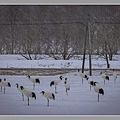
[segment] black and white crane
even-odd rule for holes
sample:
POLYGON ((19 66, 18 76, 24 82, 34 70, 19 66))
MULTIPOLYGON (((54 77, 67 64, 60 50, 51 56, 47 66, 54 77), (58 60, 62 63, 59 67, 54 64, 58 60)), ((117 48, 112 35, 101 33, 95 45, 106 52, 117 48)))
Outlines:
POLYGON ((40 80, 37 78, 32 77, 29 75, 27 76, 29 80, 33 83, 33 91, 35 88, 35 83, 39 83, 40 85, 40 80))
POLYGON ((83 78, 87 78, 87 75, 81 72, 80 71, 78 68, 79 75, 81 76, 82 80, 82 85, 83 83, 83 78))
POLYGON ((100 72, 100 75, 104 81, 104 85, 105 85, 105 81, 108 80, 109 82, 109 76, 108 76, 104 73, 100 72))
POLYGON ((62 80, 63 76, 60 76, 60 79, 52 81, 51 80, 50 87, 54 85, 55 87, 55 93, 57 93, 57 86, 62 80))
POLYGON ((55 95, 51 92, 46 91, 42 91, 41 93, 46 99, 47 97, 47 106, 49 106, 49 99, 51 99, 55 100, 55 95))
POLYGON ((99 101, 99 94, 100 94, 104 95, 104 91, 103 88, 102 88, 98 86, 96 86, 96 83, 98 82, 94 82, 92 86, 93 86, 95 92, 98 93, 98 103, 99 101))
POLYGON ((70 90, 70 84, 68 80, 67 79, 66 77, 64 83, 64 84, 66 91, 67 96, 68 94, 68 90, 70 90))
POLYGON ((23 86, 19 86, 18 82, 17 84, 16 82, 16 86, 18 90, 22 93, 22 98, 24 102, 24 94, 22 89, 20 88, 25 88, 23 86))
POLYGON ((2 87, 4 87, 4 95, 5 93, 5 87, 11 87, 11 86, 10 82, 7 82, 5 77, 4 80, 0 79, 1 93, 2 91, 2 87))
POLYGON ((36 98, 36 94, 32 91, 23 87, 24 86, 20 86, 20 88, 25 96, 28 98, 28 107, 29 105, 29 97, 37 99, 36 98))
MULTIPOLYGON (((1 91, 2 93, 2 85, 3 87, 2 82, 3 80, 1 78, 0 81, 1 91)), ((5 81, 6 81, 5 77, 4 80, 5 81)))
POLYGON ((116 81, 117 77, 117 73, 113 68, 113 72, 114 84, 116 81))
MULTIPOLYGON (((94 83, 96 83, 96 82, 94 82, 93 80, 89 79, 89 77, 86 78, 86 80, 88 81, 88 84, 90 84, 90 90, 91 90, 91 87, 94 83)), ((98 83, 98 82, 97 82, 98 83)))

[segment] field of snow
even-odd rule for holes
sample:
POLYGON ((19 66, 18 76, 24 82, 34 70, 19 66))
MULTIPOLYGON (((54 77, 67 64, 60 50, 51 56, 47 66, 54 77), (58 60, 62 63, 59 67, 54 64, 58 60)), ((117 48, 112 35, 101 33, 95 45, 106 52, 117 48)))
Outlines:
MULTIPOLYGON (((98 82, 98 84, 97 85, 103 88, 105 93, 104 95, 100 95, 100 102, 97 101, 97 93, 94 92, 93 87, 90 91, 90 88, 88 83, 85 79, 82 85, 81 77, 80 77, 78 72, 74 72, 65 74, 61 74, 64 78, 61 82, 57 87, 57 89, 58 93, 54 93, 54 86, 50 87, 50 82, 53 80, 58 79, 60 75, 42 76, 34 76, 39 78, 41 82, 40 84, 36 84, 36 87, 34 91, 33 89, 33 84, 28 80, 27 76, 4 75, 0 75, 1 80, 2 79, 4 78, 11 83, 11 88, 6 87, 6 93, 0 92, 0 115, 53 115, 61 115, 59 116, 66 115, 84 115, 82 116, 89 115, 120 115, 120 76, 117 77, 116 83, 114 83, 114 79, 112 75, 110 76, 110 80, 106 82, 105 86, 103 80, 99 75, 99 71, 93 71, 93 76, 90 76, 91 79, 98 82), (17 89, 15 84, 18 83, 31 90, 32 90, 36 93, 37 99, 30 98, 30 104, 28 107, 27 103, 27 99, 25 96, 25 101, 22 101, 22 96, 21 94, 17 89), (48 108, 47 103, 47 99, 43 97, 40 93, 40 92, 44 90, 50 91, 55 94, 55 100, 50 100, 50 105, 48 108), (67 77, 70 83, 70 91, 69 89, 68 94, 67 96, 65 92, 64 81, 65 77, 67 77)), ((19 68, 26 67, 31 68, 29 67, 35 68, 40 67, 40 63, 43 68, 43 64, 44 64, 48 67, 52 67, 51 63, 52 64, 54 64, 54 68, 61 68, 61 64, 70 66, 67 68, 72 68, 81 67, 81 63, 77 60, 63 61, 42 60, 42 61, 14 60, 9 59, 5 60, 3 60, 0 56, 0 68, 7 68, 14 67, 19 68), (69 62, 70 64, 67 63, 69 62)), ((119 60, 115 60, 117 61, 111 61, 111 64, 112 68, 120 68, 120 64, 119 60)), ((101 66, 102 63, 102 65, 106 64, 105 61, 98 61, 96 60, 95 62, 99 64, 96 68, 101 66)), ((106 65, 101 68, 106 68, 106 65)), ((120 75, 119 71, 117 71, 119 76, 120 75)), ((88 67, 87 63, 85 67, 88 67)), ((108 73, 110 72, 108 69, 108 73)))
MULTIPOLYGON (((82 60, 79 60, 75 58, 70 60, 54 60, 50 58, 49 58, 46 56, 42 56, 40 60, 25 60, 22 56, 18 55, 0 55, 0 68, 61 68, 59 69, 70 68, 68 69, 75 68, 73 69, 81 68, 82 66, 82 60)), ((95 56, 92 56, 92 68, 94 68, 98 69, 98 68, 102 69, 106 69, 107 68, 106 61, 102 58, 103 57, 99 58, 95 56)), ((119 55, 115 55, 117 56, 114 56, 112 61, 109 61, 110 67, 112 69, 119 69, 120 67, 120 57, 119 55)), ((89 62, 88 57, 86 57, 85 66, 85 68, 89 68, 89 62)), ((82 58, 82 56, 78 57, 81 58, 82 58)))
POLYGON ((11 88, 6 88, 6 95, 2 92, 0 92, 0 104, 1 108, 0 111, 0 115, 120 115, 120 77, 119 75, 115 84, 112 76, 110 76, 110 81, 106 81, 106 83, 104 86, 102 78, 99 76, 91 76, 92 80, 100 82, 97 84, 102 87, 105 91, 105 95, 104 96, 100 95, 100 102, 97 102, 97 93, 94 92, 93 87, 90 91, 89 85, 85 79, 83 84, 82 85, 81 79, 78 73, 70 73, 66 74, 63 74, 63 78, 67 77, 70 83, 71 88, 68 92, 68 97, 67 94, 66 96, 63 79, 61 82, 57 87, 57 89, 58 93, 55 93, 56 100, 50 100, 50 105, 48 108, 46 98, 45 98, 39 93, 43 90, 45 90, 50 91, 54 93, 54 86, 50 87, 49 85, 52 80, 60 78, 59 77, 59 75, 53 76, 36 76, 41 80, 41 84, 36 84, 36 89, 32 91, 36 92, 37 100, 30 98, 30 106, 27 106, 27 98, 25 98, 25 101, 22 101, 22 96, 20 92, 16 89, 16 85, 14 84, 18 83, 26 87, 31 90, 33 89, 32 83, 30 82, 26 76, 2 76, 1 74, 0 78, 4 78, 5 77, 11 84, 11 88))

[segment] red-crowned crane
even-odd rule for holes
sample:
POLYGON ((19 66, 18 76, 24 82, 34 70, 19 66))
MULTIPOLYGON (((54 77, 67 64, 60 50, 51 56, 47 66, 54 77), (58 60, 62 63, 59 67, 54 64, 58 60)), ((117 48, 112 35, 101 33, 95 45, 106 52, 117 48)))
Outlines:
POLYGON ((105 80, 108 80, 109 82, 109 76, 108 76, 104 73, 101 72, 100 75, 104 81, 104 86, 105 84, 105 80))
POLYGON ((29 75, 27 76, 29 80, 33 83, 33 91, 35 88, 35 83, 39 83, 40 85, 40 80, 37 78, 32 77, 29 75))
POLYGON ((42 91, 41 93, 46 99, 47 97, 47 106, 49 106, 49 99, 51 99, 55 100, 55 95, 51 92, 46 91, 42 91))
POLYGON ((22 93, 22 98, 24 102, 24 94, 22 89, 20 88, 24 87, 23 88, 25 87, 21 86, 20 87, 18 83, 16 83, 16 86, 18 90, 22 93))
POLYGON ((60 75, 60 79, 59 79, 52 81, 51 80, 50 87, 54 85, 55 87, 55 93, 57 93, 57 85, 61 82, 63 77, 61 76, 60 75))
POLYGON ((114 84, 116 81, 117 77, 117 73, 113 68, 113 72, 114 84))
POLYGON ((80 71, 78 68, 79 75, 81 76, 82 80, 82 85, 83 83, 83 78, 87 78, 87 75, 81 72, 80 71))
POLYGON ((20 88, 25 96, 28 98, 28 107, 29 105, 29 97, 37 99, 36 98, 36 94, 32 91, 23 87, 24 86, 20 86, 20 88))
MULTIPOLYGON (((94 83, 95 82, 87 77, 86 79, 88 82, 89 85, 90 83, 90 89, 91 91, 91 87, 94 83)), ((97 83, 98 83, 98 82, 97 81, 97 83)))
POLYGON ((96 86, 96 83, 98 82, 94 82, 92 86, 93 86, 95 92, 98 93, 98 103, 99 101, 99 94, 100 94, 104 95, 104 91, 103 88, 102 88, 98 86, 96 86))
POLYGON ((1 93, 2 91, 2 87, 4 87, 4 95, 5 93, 5 87, 11 87, 11 85, 9 81, 8 83, 4 77, 4 80, 0 79, 1 93))
POLYGON ((66 91, 67 96, 68 94, 68 90, 70 90, 70 84, 68 80, 67 79, 66 77, 64 83, 64 84, 66 91))

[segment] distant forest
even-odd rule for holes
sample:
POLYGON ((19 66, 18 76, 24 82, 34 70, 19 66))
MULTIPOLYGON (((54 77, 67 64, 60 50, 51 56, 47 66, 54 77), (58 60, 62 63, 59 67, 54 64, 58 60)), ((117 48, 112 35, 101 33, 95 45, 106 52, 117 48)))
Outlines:
POLYGON ((91 55, 97 54, 98 55, 103 55, 107 53, 109 56, 110 60, 112 60, 112 56, 115 55, 120 54, 120 5, 0 5, 0 54, 20 54, 25 57, 26 54, 30 56, 32 54, 36 55, 35 59, 37 59, 37 55, 41 54, 45 54, 50 56, 57 60, 57 59, 61 59, 68 60, 75 55, 81 55, 85 52, 87 55, 91 49, 91 55))

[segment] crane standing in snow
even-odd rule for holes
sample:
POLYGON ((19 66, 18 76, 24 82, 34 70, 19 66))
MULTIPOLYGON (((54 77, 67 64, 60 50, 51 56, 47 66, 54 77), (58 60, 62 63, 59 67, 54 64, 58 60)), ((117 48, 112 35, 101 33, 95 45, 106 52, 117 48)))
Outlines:
POLYGON ((109 82, 109 76, 108 76, 104 73, 101 72, 100 75, 103 79, 104 81, 104 86, 105 84, 105 80, 108 80, 109 82))
POLYGON ((23 85, 22 87, 18 85, 20 84, 16 83, 16 86, 18 90, 22 93, 22 98, 24 102, 24 97, 23 90, 21 88, 23 87, 24 89, 23 85))
POLYGON ((55 100, 55 95, 53 93, 46 91, 42 91, 41 93, 46 99, 47 97, 47 106, 49 106, 49 99, 51 99, 55 100))
POLYGON ((113 68, 113 72, 114 84, 116 81, 117 77, 117 73, 113 68))
POLYGON ((63 77, 61 76, 60 75, 60 79, 52 81, 51 80, 50 87, 54 85, 55 87, 55 93, 57 93, 57 85, 61 82, 63 77))
POLYGON ((90 89, 91 91, 91 86, 95 84, 93 83, 97 83, 87 77, 86 79, 88 82, 89 85, 90 83, 90 89))
POLYGON ((29 105, 29 97, 37 99, 36 98, 36 94, 30 90, 25 88, 22 86, 20 86, 20 88, 25 96, 28 98, 28 107, 29 105))
POLYGON ((66 93, 68 96, 68 90, 70 90, 70 85, 68 80, 66 79, 68 78, 65 78, 64 85, 66 89, 66 93))
MULTIPOLYGON (((83 73, 80 72, 79 75, 81 76, 82 80, 82 85, 83 83, 83 78, 87 78, 87 75, 83 73)), ((78 73, 80 71, 78 68, 78 73)))
POLYGON ((2 91, 2 87, 4 87, 4 95, 5 93, 5 87, 11 87, 11 84, 9 82, 8 83, 4 77, 4 80, 2 80, 0 79, 1 93, 2 91))
POLYGON ((101 87, 97 86, 96 85, 97 82, 94 82, 92 86, 93 86, 95 92, 98 93, 98 103, 99 101, 99 94, 100 94, 104 95, 104 91, 101 87))
POLYGON ((28 74, 28 78, 33 84, 33 91, 35 88, 35 83, 39 83, 40 85, 40 80, 37 78, 32 77, 29 75, 28 74))

